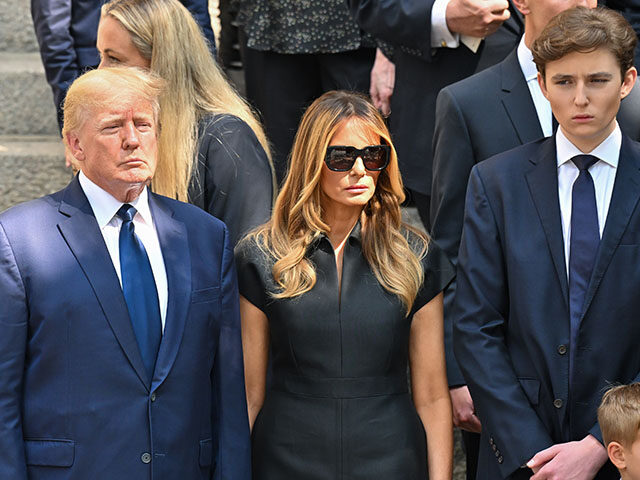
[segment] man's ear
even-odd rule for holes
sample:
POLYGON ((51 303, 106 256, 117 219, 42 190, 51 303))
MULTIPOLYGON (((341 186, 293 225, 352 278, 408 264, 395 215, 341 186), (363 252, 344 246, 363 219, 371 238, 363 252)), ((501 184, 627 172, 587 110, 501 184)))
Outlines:
POLYGON ((73 132, 67 132, 66 137, 66 142, 70 153, 76 160, 80 162, 84 161, 85 157, 84 149, 80 140, 78 136, 73 132))
POLYGON ((613 441, 608 444, 607 448, 607 452, 610 460, 615 465, 617 469, 621 471, 626 468, 626 465, 624 447, 620 443, 613 441))
POLYGON ((539 73, 538 71, 537 76, 538 83, 544 96, 548 99, 548 93, 546 87, 545 79, 544 78, 540 72, 539 73))
POLYGON ((637 78, 637 71, 635 67, 630 67, 625 74, 623 78, 623 82, 621 86, 621 99, 626 97, 630 93, 634 86, 635 82, 637 78))
POLYGON ((521 14, 525 16, 530 14, 529 1, 530 0, 513 0, 513 3, 518 10, 519 10, 521 14))

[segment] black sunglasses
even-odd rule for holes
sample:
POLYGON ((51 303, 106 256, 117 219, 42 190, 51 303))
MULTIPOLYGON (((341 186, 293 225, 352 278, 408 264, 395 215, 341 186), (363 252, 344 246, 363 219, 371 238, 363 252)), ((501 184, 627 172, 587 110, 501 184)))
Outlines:
POLYGON ((380 171, 385 169, 389 162, 390 150, 390 145, 372 145, 360 149, 350 146, 329 146, 326 153, 325 162, 328 168, 333 171, 343 172, 351 170, 355 162, 358 157, 362 158, 364 166, 368 171, 380 171))

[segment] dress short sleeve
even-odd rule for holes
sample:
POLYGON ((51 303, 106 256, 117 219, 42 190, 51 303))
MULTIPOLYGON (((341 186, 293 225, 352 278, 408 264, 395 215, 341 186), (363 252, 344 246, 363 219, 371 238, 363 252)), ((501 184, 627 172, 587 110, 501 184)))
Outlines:
POLYGON ((455 276, 455 269, 441 248, 436 243, 432 238, 428 245, 428 250, 426 255, 422 260, 424 275, 424 281, 422 286, 418 293, 412 308, 412 313, 414 313, 436 296, 452 281, 455 276))
POLYGON ((273 289, 272 273, 271 273, 273 261, 269 261, 267 254, 260 249, 253 238, 245 238, 235 247, 235 258, 238 275, 239 293, 255 306, 265 313, 267 304, 270 300, 268 292, 273 289))

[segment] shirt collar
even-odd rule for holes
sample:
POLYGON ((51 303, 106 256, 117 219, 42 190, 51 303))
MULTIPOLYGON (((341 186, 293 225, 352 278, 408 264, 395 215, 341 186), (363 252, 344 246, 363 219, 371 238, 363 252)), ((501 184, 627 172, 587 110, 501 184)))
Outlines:
MULTIPOLYGON (((111 222, 118 210, 124 204, 90 180, 81 170, 79 175, 79 182, 86 196, 93 211, 98 224, 101 229, 111 222)), ((134 206, 144 222, 149 225, 152 225, 152 218, 148 200, 148 194, 146 186, 137 198, 128 203, 134 206)))
MULTIPOLYGON (((616 126, 613 132, 593 150, 589 154, 594 156, 611 166, 617 169, 622 139, 621 131, 616 121, 616 126)), ((575 155, 584 155, 564 134, 561 127, 557 128, 556 141, 557 163, 558 167, 571 160, 575 155)))
POLYGON ((526 45, 524 41, 524 37, 523 35, 517 48, 517 55, 520 67, 527 82, 532 80, 537 79, 537 68, 533 60, 533 56, 531 51, 526 45))

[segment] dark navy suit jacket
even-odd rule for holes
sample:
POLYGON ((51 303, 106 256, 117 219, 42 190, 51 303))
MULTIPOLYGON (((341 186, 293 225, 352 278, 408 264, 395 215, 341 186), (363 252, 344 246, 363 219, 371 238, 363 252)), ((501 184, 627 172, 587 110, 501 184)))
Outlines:
MULTIPOLYGON (((627 383, 640 380, 640 324, 638 320, 640 280, 640 145, 623 135, 619 164, 605 227, 586 297, 576 345, 569 345, 570 327, 568 304, 568 284, 558 195, 557 166, 554 137, 524 145, 475 165, 471 171, 467 196, 457 275, 458 288, 453 311, 455 354, 469 387, 483 427, 477 478, 484 480, 504 478, 529 478, 531 472, 519 468, 537 452, 557 443, 583 439, 589 433, 602 440, 595 413, 605 390, 613 382, 627 383), (569 352, 576 348, 573 384, 569 384, 569 352)), ((617 480, 620 476, 608 462, 598 475, 598 479, 617 480)))
MULTIPOLYGON (((433 177, 431 211, 432 236, 445 251, 452 262, 456 265, 462 229, 465 195, 470 172, 474 165, 492 156, 541 138, 543 134, 529 89, 514 49, 502 62, 468 78, 444 88, 438 95, 436 113, 436 126, 433 141, 433 177)), ((623 133, 635 140, 640 140, 640 86, 636 86, 622 102, 617 118, 623 133)), ((456 285, 455 279, 445 290, 445 340, 449 385, 459 385, 465 383, 453 355, 451 344, 451 312, 456 285)))
POLYGON ((153 378, 147 378, 118 279, 92 210, 76 178, 62 191, 12 208, 0 214, 0 479, 151 479, 157 480, 250 479, 249 431, 244 390, 237 287, 232 247, 223 224, 196 207, 153 194, 148 197, 166 268, 169 294, 165 329, 153 378))

